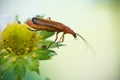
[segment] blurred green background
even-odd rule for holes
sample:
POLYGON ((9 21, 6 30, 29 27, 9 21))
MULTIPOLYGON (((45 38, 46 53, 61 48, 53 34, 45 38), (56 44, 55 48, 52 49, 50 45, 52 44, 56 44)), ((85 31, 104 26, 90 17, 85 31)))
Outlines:
MULTIPOLYGON (((0 0, 0 30, 3 30, 3 28, 6 22, 4 21, 10 22, 14 21, 14 16, 19 14, 19 18, 21 22, 24 22, 27 18, 31 18, 38 14, 41 15, 45 15, 45 18, 49 17, 53 20, 59 21, 65 24, 84 37, 91 44, 94 49, 96 53, 97 54, 93 54, 90 49, 85 46, 84 42, 80 39, 74 40, 74 38, 70 35, 65 35, 65 40, 64 44, 68 45, 64 46, 59 49, 55 49, 58 54, 57 56, 53 57, 53 59, 46 61, 40 61, 40 75, 48 77, 52 80, 120 80, 119 76, 120 74, 120 54, 120 41, 120 10, 120 1, 118 0, 0 0), (6 17, 7 16, 5 20, 1 17, 6 17)), ((54 39, 54 37, 50 39, 54 39)))

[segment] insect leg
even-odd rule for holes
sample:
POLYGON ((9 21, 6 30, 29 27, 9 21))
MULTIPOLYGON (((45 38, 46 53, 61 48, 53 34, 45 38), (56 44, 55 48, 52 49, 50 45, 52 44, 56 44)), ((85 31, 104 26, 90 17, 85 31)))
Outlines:
POLYGON ((64 34, 66 33, 63 33, 62 36, 62 42, 64 42, 64 34))
POLYGON ((51 20, 51 17, 48 17, 47 20, 51 20))
POLYGON ((51 20, 50 16, 49 18, 48 16, 48 20, 51 20))
POLYGON ((54 41, 50 43, 46 49, 48 49, 51 45, 57 41, 59 32, 57 32, 56 35, 56 37, 54 41))
POLYGON ((63 33, 61 37, 60 38, 60 39, 57 43, 57 49, 58 47, 59 49, 58 44, 61 43, 61 39, 63 43, 64 41, 64 37, 65 33, 63 33))
POLYGON ((41 30, 33 29, 32 29, 28 27, 27 29, 31 31, 39 31, 41 30))
POLYGON ((59 32, 57 32, 56 35, 55 42, 58 38, 58 36, 59 32))
POLYGON ((64 42, 64 37, 65 33, 64 32, 60 38, 59 43, 60 41, 64 42))

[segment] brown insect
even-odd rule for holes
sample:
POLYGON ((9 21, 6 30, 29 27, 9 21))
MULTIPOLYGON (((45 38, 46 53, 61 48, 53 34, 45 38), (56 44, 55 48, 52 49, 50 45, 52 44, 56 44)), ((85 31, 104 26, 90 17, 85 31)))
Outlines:
POLYGON ((37 30, 45 30, 51 32, 56 32, 56 37, 53 43, 50 44, 48 48, 55 42, 56 42, 56 41, 58 38, 58 34, 61 32, 63 32, 62 37, 61 35, 60 42, 62 38, 62 43, 64 40, 64 35, 68 33, 69 34, 70 34, 76 39, 77 36, 79 36, 84 42, 88 44, 88 43, 82 36, 77 33, 75 33, 72 29, 65 25, 59 22, 55 21, 52 21, 49 17, 49 20, 45 19, 41 19, 41 18, 34 17, 34 18, 31 19, 33 20, 29 20, 25 23, 28 23, 26 24, 33 28, 37 30))

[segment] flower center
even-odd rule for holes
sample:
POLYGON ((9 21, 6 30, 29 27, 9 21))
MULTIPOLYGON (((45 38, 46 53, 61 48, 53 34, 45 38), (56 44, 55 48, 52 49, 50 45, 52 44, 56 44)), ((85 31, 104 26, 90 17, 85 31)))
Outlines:
POLYGON ((28 26, 24 24, 20 24, 14 23, 12 24, 7 24, 7 26, 3 32, 2 35, 2 48, 5 49, 9 50, 10 52, 14 52, 16 54, 23 54, 27 51, 25 50, 30 51, 36 46, 36 40, 35 36, 36 38, 36 33, 35 33, 31 31, 26 27, 28 26))

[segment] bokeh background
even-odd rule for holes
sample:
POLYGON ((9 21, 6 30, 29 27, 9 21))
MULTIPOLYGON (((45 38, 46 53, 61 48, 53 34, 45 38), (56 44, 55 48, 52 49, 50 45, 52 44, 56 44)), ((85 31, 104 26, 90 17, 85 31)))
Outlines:
MULTIPOLYGON (((37 15, 45 15, 45 18, 49 17, 53 20, 55 20, 64 23, 76 32, 83 36, 92 46, 95 52, 95 53, 92 52, 90 48, 85 46, 84 42, 78 37, 77 41, 70 35, 65 35, 65 39, 64 44, 68 45, 59 48, 54 50, 58 53, 58 55, 47 61, 40 61, 40 75, 43 76, 50 78, 52 80, 120 80, 119 76, 120 74, 120 65, 119 67, 120 59, 120 54, 119 56, 120 50, 120 35, 119 37, 120 31, 120 1, 118 0, 0 0, 0 31, 1 29, 2 31, 5 26, 6 22, 10 22, 10 23, 14 21, 16 15, 19 15, 19 20, 23 23, 27 18, 31 18, 37 15)), ((50 39, 54 40, 55 36, 50 39)))

